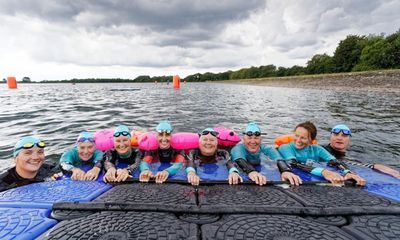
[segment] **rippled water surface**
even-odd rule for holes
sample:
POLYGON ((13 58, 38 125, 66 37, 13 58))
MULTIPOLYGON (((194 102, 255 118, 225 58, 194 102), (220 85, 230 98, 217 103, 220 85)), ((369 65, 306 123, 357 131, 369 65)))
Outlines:
POLYGON ((265 143, 272 144, 274 138, 280 135, 290 133, 296 124, 306 120, 312 120, 318 127, 318 142, 324 144, 328 142, 330 128, 337 123, 345 123, 353 129, 353 134, 350 155, 366 162, 381 162, 395 167, 400 167, 400 142, 399 138, 400 116, 400 96, 394 93, 314 90, 255 86, 206 83, 190 83, 181 86, 181 90, 173 90, 171 85, 147 83, 149 84, 19 84, 19 90, 8 90, 5 84, 0 84, 0 100, 1 104, 0 123, 0 170, 12 165, 12 147, 20 137, 26 135, 35 135, 45 140, 48 145, 46 149, 47 160, 57 161, 62 153, 73 144, 79 132, 84 130, 93 131, 113 127, 122 122, 131 127, 154 128, 160 119, 169 119, 177 131, 187 131, 196 132, 206 127, 224 126, 241 132, 248 121, 256 121, 267 134, 263 139, 265 143))

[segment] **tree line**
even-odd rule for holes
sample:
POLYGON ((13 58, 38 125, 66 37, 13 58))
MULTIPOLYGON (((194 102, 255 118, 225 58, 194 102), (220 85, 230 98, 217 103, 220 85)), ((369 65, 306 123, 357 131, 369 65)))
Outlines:
MULTIPOLYGON (((278 67, 272 64, 263 66, 245 68, 235 71, 229 71, 218 73, 209 72, 192 74, 182 79, 182 80, 190 82, 215 81, 226 80, 260 78, 294 76, 310 74, 320 74, 349 72, 366 71, 386 69, 400 69, 400 29, 397 32, 386 36, 384 34, 363 36, 355 35, 348 35, 345 39, 340 41, 332 57, 327 54, 316 54, 307 62, 306 66, 278 67)), ((132 79, 122 79, 118 78, 112 79, 82 79, 62 80, 61 82, 80 82, 84 83, 101 82, 172 82, 172 76, 157 76, 151 77, 147 75, 143 75, 132 79)), ((56 81, 45 80, 41 82, 60 82, 56 81)))

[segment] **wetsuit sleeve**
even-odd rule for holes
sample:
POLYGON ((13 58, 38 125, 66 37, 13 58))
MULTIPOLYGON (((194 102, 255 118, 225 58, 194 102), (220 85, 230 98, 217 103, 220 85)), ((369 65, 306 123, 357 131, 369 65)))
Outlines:
POLYGON ((325 169, 320 167, 315 167, 304 164, 301 163, 295 160, 291 160, 290 163, 291 166, 297 168, 301 170, 312 174, 318 176, 322 177, 322 171, 325 169))
POLYGON ((196 173, 196 167, 194 162, 194 158, 195 150, 191 150, 187 156, 187 165, 186 170, 185 170, 188 175, 189 172, 193 172, 196 173))
POLYGON ((250 172, 256 171, 254 167, 244 159, 239 159, 235 160, 235 161, 240 168, 247 174, 252 173, 250 172))
POLYGON ((103 159, 104 163, 104 167, 105 171, 107 171, 112 168, 115 168, 115 165, 113 163, 113 154, 111 150, 109 151, 108 151, 104 154, 103 159))
POLYGON ((234 172, 239 173, 238 167, 237 166, 231 159, 230 153, 225 150, 218 150, 218 154, 222 155, 221 156, 226 162, 225 164, 228 170, 229 174, 233 173, 234 172))
POLYGON ((296 158, 295 154, 291 148, 290 144, 282 144, 278 149, 278 151, 281 156, 283 160, 289 160, 296 159, 296 158))
POLYGON ((372 163, 363 163, 357 160, 353 159, 340 159, 341 163, 342 162, 348 166, 348 165, 359 166, 366 167, 372 169, 374 169, 374 164, 372 163))
POLYGON ((174 163, 169 167, 164 170, 167 171, 171 176, 176 174, 183 166, 184 164, 181 162, 177 162, 179 163, 174 163))
POLYGON ((261 145, 261 151, 266 155, 272 160, 281 160, 282 158, 282 157, 278 151, 274 148, 270 147, 268 147, 265 145, 261 145))
POLYGON ((134 163, 128 166, 128 168, 127 168, 130 174, 134 174, 132 173, 140 166, 141 162, 142 154, 139 150, 135 149, 136 150, 133 150, 132 154, 135 154, 135 159, 134 163))
POLYGON ((292 172, 292 167, 291 169, 290 163, 287 162, 289 161, 279 160, 277 162, 277 166, 280 172, 280 173, 287 172, 292 172))
POLYGON ((60 159, 60 164, 63 170, 68 171, 72 171, 75 167, 74 154, 75 156, 74 151, 77 151, 73 149, 69 149, 63 154, 62 155, 60 159))
POLYGON ((334 159, 329 161, 329 165, 333 166, 334 167, 335 167, 340 170, 342 175, 346 175, 346 174, 351 172, 349 168, 342 160, 334 159))

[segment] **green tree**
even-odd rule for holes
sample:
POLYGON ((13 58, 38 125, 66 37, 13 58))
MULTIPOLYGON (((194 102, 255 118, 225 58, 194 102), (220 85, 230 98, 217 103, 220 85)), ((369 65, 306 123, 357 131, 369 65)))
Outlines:
POLYGON ((334 66, 332 57, 326 54, 315 54, 312 59, 307 62, 306 72, 309 74, 317 74, 330 73, 334 72, 334 66))
POLYGON ((365 36, 350 35, 340 42, 334 53, 333 59, 333 63, 335 68, 335 72, 349 72, 359 61, 362 49, 364 48, 366 41, 365 36))

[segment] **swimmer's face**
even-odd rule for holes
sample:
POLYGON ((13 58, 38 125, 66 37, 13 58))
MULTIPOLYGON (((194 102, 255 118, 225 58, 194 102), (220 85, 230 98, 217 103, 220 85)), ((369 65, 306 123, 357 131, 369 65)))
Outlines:
POLYGON ((347 149, 350 143, 350 136, 348 135, 343 134, 343 132, 338 132, 340 133, 331 133, 330 140, 330 144, 332 148, 338 151, 342 152, 346 152, 347 149))
POLYGON ((16 168, 17 172, 28 172, 33 173, 38 171, 43 164, 45 159, 44 148, 32 147, 34 148, 26 149, 22 149, 19 153, 15 158, 16 168))
POLYGON ((218 139, 210 133, 206 135, 201 135, 199 139, 199 148, 202 155, 207 156, 211 156, 215 154, 217 150, 218 143, 218 139))
POLYGON ((260 149, 261 144, 262 140, 261 136, 251 135, 253 136, 244 135, 243 139, 244 145, 247 151, 251 153, 257 153, 260 149))
POLYGON ((302 149, 309 146, 311 143, 311 138, 308 130, 302 127, 297 127, 295 130, 295 134, 294 138, 295 146, 296 149, 302 149))
POLYGON ((91 142, 82 142, 78 144, 77 148, 79 157, 84 161, 88 161, 93 155, 96 149, 95 146, 95 144, 91 142))
POLYGON ((159 148, 162 149, 169 149, 170 147, 171 137, 171 133, 163 132, 161 132, 157 134, 157 140, 159 144, 159 148))
POLYGON ((120 154, 125 154, 129 153, 130 150, 131 152, 131 139, 127 136, 120 135, 119 137, 114 137, 114 149, 120 154))

